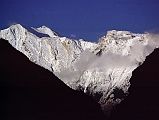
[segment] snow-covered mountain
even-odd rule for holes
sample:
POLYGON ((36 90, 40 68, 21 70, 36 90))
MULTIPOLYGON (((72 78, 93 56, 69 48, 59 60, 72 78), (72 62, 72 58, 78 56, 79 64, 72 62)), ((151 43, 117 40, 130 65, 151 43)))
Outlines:
POLYGON ((38 28, 32 28, 37 32, 49 35, 49 37, 39 37, 34 34, 30 32, 19 24, 10 26, 9 28, 0 31, 0 38, 7 40, 12 46, 24 54, 33 62, 47 69, 55 74, 59 78, 67 85, 73 89, 82 91, 87 94, 91 95, 101 106, 105 110, 109 110, 113 106, 121 102, 127 93, 130 86, 130 82, 129 81, 132 75, 133 70, 143 63, 146 58, 159 45, 156 36, 148 33, 142 34, 136 34, 126 31, 115 31, 117 30, 108 31, 106 35, 99 39, 98 43, 94 43, 85 41, 81 39, 79 40, 73 40, 65 37, 61 37, 55 32, 45 26, 38 28))

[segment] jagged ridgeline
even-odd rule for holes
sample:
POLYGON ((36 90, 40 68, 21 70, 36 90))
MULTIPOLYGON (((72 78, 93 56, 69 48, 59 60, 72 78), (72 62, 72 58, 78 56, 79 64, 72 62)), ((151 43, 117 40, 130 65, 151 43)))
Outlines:
POLYGON ((132 75, 132 71, 142 64, 148 55, 153 52, 154 49, 158 47, 158 41, 156 40, 156 36, 148 33, 142 34, 136 34, 126 31, 115 31, 117 30, 108 31, 106 35, 99 39, 98 43, 94 43, 85 41, 81 39, 79 40, 73 40, 65 37, 61 37, 55 32, 45 26, 38 28, 33 28, 30 32, 19 24, 10 26, 9 28, 0 31, 0 38, 7 40, 12 46, 25 55, 33 62, 51 71, 60 79, 67 85, 71 88, 75 90, 79 90, 93 97, 101 106, 103 110, 108 110, 115 105, 121 102, 125 97, 128 93, 128 88, 131 86, 129 81, 132 75), (39 37, 36 33, 45 34, 39 37))

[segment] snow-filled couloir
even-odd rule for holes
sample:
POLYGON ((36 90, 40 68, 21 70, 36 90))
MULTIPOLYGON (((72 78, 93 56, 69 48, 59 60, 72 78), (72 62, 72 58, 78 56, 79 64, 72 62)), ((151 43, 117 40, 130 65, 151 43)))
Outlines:
POLYGON ((51 71, 58 77, 67 85, 73 89, 82 91, 85 93, 90 95, 101 105, 102 109, 108 110, 108 109, 116 104, 120 103, 123 99, 125 95, 118 97, 116 90, 119 91, 126 95, 128 93, 128 89, 130 85, 129 81, 132 75, 133 70, 143 63, 147 56, 152 53, 154 49, 158 47, 158 44, 156 36, 148 33, 142 34, 136 34, 126 31, 115 31, 117 30, 108 31, 106 35, 99 39, 98 43, 94 43, 85 41, 81 39, 79 40, 73 40, 65 37, 61 37, 55 32, 48 28, 44 26, 37 28, 32 28, 37 32, 49 35, 49 37, 39 37, 34 34, 30 32, 19 24, 10 26, 9 28, 0 31, 0 38, 7 40, 12 46, 24 54, 33 62, 51 71))

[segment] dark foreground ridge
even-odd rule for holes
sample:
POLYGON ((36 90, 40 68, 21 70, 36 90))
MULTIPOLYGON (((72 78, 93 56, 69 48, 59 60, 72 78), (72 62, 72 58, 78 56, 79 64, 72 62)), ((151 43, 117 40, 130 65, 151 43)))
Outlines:
POLYGON ((154 52, 147 57, 145 62, 139 67, 133 71, 133 75, 130 80, 131 84, 130 88, 129 89, 129 94, 124 101, 120 102, 122 103, 118 105, 113 112, 111 118, 112 116, 111 120, 135 120, 159 120, 159 49, 156 49, 154 52))
POLYGON ((13 48, 8 42, 4 40, 0 40, 0 89, 1 94, 0 99, 1 99, 0 103, 1 107, 0 106, 1 112, 0 120, 103 120, 104 116, 101 110, 99 105, 95 102, 88 96, 80 92, 75 91, 66 86, 65 84, 50 72, 47 70, 29 61, 28 58, 18 51, 13 48))

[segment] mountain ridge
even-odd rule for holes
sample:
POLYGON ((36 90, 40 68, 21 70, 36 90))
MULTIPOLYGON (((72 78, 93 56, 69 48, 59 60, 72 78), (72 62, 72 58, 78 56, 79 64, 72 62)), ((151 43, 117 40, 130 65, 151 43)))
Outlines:
MULTIPOLYGON (((0 38, 7 40, 15 48, 21 52, 29 58, 33 62, 51 71, 67 85, 71 88, 75 90, 82 90, 85 94, 89 93, 91 96, 95 97, 96 94, 100 93, 101 95, 98 101, 104 111, 110 111, 111 107, 121 102, 123 99, 122 97, 118 98, 114 92, 115 90, 122 91, 126 95, 130 86, 130 82, 129 81, 132 75, 132 71, 142 64, 148 55, 153 52, 154 49, 158 47, 155 37, 148 33, 144 34, 138 34, 132 33, 128 31, 115 31, 117 30, 108 31, 106 35, 101 38, 98 43, 93 43, 81 40, 74 40, 64 37, 56 36, 39 38, 39 37, 31 33, 26 29, 19 24, 10 27, 6 29, 0 31, 0 38)), ((42 29, 43 33, 47 33, 44 29, 42 29)), ((50 28, 49 32, 50 34, 50 28)))

